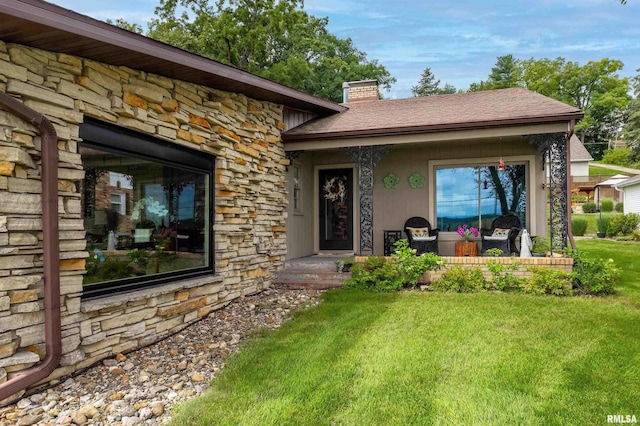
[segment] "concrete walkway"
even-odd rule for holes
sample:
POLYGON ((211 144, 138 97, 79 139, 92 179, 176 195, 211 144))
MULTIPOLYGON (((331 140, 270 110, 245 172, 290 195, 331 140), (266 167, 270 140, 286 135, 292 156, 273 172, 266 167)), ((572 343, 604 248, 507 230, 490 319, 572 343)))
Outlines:
POLYGON ((630 177, 640 174, 640 170, 621 166, 589 162, 589 166, 599 167, 612 170, 618 171, 622 173, 630 174, 630 177))

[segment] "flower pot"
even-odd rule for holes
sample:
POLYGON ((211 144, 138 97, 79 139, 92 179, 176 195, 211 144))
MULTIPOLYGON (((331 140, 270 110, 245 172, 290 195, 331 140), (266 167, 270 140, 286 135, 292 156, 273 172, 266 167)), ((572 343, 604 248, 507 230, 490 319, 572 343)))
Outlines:
POLYGON ((598 238, 605 238, 606 234, 603 232, 597 232, 596 234, 598 238))
POLYGON ((478 256, 478 247, 476 242, 455 242, 455 257, 474 256, 478 256))

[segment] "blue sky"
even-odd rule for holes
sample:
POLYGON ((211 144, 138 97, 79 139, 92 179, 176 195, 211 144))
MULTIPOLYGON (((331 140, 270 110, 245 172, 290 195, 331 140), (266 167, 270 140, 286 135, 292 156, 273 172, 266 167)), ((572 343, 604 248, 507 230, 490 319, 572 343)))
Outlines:
MULTIPOLYGON (((305 0, 305 10, 318 17, 329 16, 329 30, 341 38, 351 37, 357 48, 367 53, 369 59, 378 59, 398 80, 389 93, 383 94, 387 98, 403 98, 411 96, 410 88, 417 83, 424 68, 429 66, 437 78, 460 89, 467 89, 472 82, 486 79, 498 56, 511 54, 520 59, 561 57, 584 64, 590 60, 599 60, 606 57, 623 61, 625 66, 620 75, 624 77, 635 76, 640 65, 640 0, 630 0, 626 6, 621 6, 617 0, 570 0, 564 1, 542 0, 460 0, 456 1, 386 0, 305 0)), ((144 25, 154 16, 154 10, 160 0, 53 0, 54 3, 101 20, 121 18, 144 25)))

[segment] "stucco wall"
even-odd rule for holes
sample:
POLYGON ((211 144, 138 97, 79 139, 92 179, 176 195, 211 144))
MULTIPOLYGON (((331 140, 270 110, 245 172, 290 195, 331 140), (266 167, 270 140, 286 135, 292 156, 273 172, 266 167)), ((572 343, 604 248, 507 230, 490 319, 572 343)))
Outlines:
MULTIPOLYGON (((281 105, 250 99, 245 96, 74 57, 0 42, 0 88, 50 119, 58 134, 59 166, 60 249, 63 355, 61 365, 49 379, 65 375, 105 357, 150 343, 242 295, 259 291, 268 286, 283 263, 286 250, 285 221, 286 217, 285 156, 280 134, 284 127, 281 105), (75 183, 85 177, 78 149, 80 124, 85 117, 92 117, 217 156, 215 179, 215 274, 197 279, 173 282, 126 295, 118 295, 82 301, 82 278, 87 254, 80 199, 75 183)), ((40 188, 40 138, 31 126, 0 109, 0 381, 10 378, 38 362, 44 355, 42 236, 40 188)))

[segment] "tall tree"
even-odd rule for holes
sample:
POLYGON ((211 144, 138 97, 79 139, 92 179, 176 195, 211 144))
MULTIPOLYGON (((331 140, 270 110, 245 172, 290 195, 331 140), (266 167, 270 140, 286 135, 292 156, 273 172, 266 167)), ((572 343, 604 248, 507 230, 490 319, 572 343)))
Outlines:
MULTIPOLYGON (((640 163, 640 74, 632 79, 632 83, 635 97, 629 104, 625 115, 626 119, 625 125, 623 129, 622 136, 631 150, 629 157, 629 161, 633 163, 640 163)), ((640 73, 640 68, 635 71, 640 73)))
POLYGON ((488 82, 493 89, 500 89, 520 86, 520 79, 521 69, 519 65, 519 61, 515 59, 513 55, 509 54, 504 56, 497 57, 496 66, 492 68, 491 74, 489 75, 488 82))
POLYGON ((375 60, 368 60, 366 54, 355 47, 351 39, 339 39, 327 31, 328 19, 311 16, 303 10, 303 0, 217 0, 215 4, 210 4, 209 0, 161 0, 160 6, 156 8, 156 17, 150 24, 149 36, 168 43, 324 98, 339 102, 341 98, 341 82, 365 79, 377 79, 381 87, 388 89, 395 81, 386 68, 375 60))
POLYGON ((554 60, 544 59, 538 60, 532 59, 521 62, 523 84, 529 89, 577 107, 584 111, 585 117, 576 125, 576 132, 594 158, 600 159, 609 140, 616 137, 622 126, 625 110, 631 98, 628 94, 630 82, 625 78, 620 78, 617 73, 623 68, 623 62, 606 58, 596 61, 590 61, 582 66, 575 62, 567 61, 562 57, 554 60))
POLYGON ((426 67, 422 74, 420 79, 417 85, 412 87, 411 90, 414 96, 417 97, 456 93, 456 88, 448 83, 443 87, 440 87, 440 80, 436 78, 429 67, 426 67))

